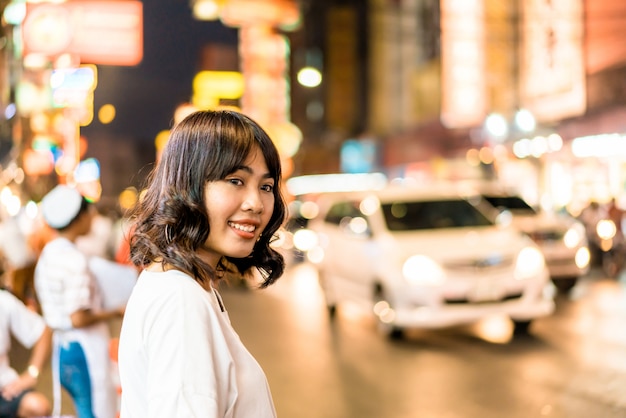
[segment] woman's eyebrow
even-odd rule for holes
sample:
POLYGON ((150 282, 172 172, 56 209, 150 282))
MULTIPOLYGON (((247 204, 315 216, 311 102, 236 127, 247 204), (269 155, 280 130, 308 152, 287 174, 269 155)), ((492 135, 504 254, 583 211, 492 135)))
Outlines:
MULTIPOLYGON (((253 174, 254 172, 251 167, 243 165, 242 166, 238 166, 234 171, 240 171, 238 170, 244 171, 250 174, 253 174)), ((267 172, 262 175, 263 178, 273 178, 273 177, 270 172, 267 172)))

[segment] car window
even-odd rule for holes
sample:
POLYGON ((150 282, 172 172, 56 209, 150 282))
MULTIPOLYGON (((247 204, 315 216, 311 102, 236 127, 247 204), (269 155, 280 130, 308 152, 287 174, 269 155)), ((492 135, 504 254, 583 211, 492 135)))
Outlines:
POLYGON ((534 214, 537 212, 521 198, 516 196, 503 196, 483 195, 483 198, 494 207, 500 210, 507 210, 519 212, 526 212, 534 214))
POLYGON ((330 208, 325 217, 325 222, 340 225, 345 218, 363 217, 363 215, 359 209, 359 203, 350 201, 344 201, 333 204, 330 208))
POLYGON ((469 202, 463 199, 451 200, 419 201, 413 201, 389 203, 381 206, 388 229, 392 231, 402 231, 470 227, 491 226, 492 222, 469 202))

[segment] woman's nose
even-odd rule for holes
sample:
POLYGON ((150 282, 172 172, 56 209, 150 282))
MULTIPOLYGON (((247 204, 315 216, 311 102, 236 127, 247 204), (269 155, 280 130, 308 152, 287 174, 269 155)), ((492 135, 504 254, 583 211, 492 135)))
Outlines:
POLYGON ((242 206, 245 211, 250 211, 254 213, 263 213, 264 207, 261 197, 260 190, 253 190, 248 192, 242 206))

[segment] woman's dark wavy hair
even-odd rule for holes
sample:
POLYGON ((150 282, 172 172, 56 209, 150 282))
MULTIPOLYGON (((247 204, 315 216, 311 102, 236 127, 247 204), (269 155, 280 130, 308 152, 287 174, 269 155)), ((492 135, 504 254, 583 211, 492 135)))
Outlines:
POLYGON ((282 275, 284 268, 283 256, 269 246, 276 232, 285 220, 286 205, 281 192, 281 164, 277 150, 267 133, 252 119, 236 111, 221 110, 217 111, 197 111, 188 116, 173 128, 160 160, 147 179, 147 187, 130 214, 132 225, 130 240, 130 252, 132 263, 142 268, 157 260, 189 274, 202 284, 206 284, 222 275, 223 271, 237 271, 243 275, 249 275, 255 267, 261 273, 262 279, 261 287, 267 287, 282 275), (273 215, 251 253, 247 258, 222 257, 217 271, 199 257, 197 250, 205 244, 210 232, 208 215, 205 204, 205 187, 208 182, 220 180, 232 173, 245 162, 254 147, 259 147, 264 157, 271 176, 275 182, 273 215))

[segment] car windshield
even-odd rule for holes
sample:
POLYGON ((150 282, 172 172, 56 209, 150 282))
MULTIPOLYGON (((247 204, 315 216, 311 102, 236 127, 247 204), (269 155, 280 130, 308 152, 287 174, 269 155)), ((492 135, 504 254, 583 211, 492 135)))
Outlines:
POLYGON ((462 199, 452 200, 416 201, 398 202, 380 205, 389 231, 403 231, 471 227, 489 226, 494 224, 469 202, 462 199))
POLYGON ((526 212, 530 214, 534 214, 537 212, 521 198, 516 196, 499 196, 483 195, 483 198, 490 204, 494 207, 500 210, 506 210, 518 212, 526 212))

